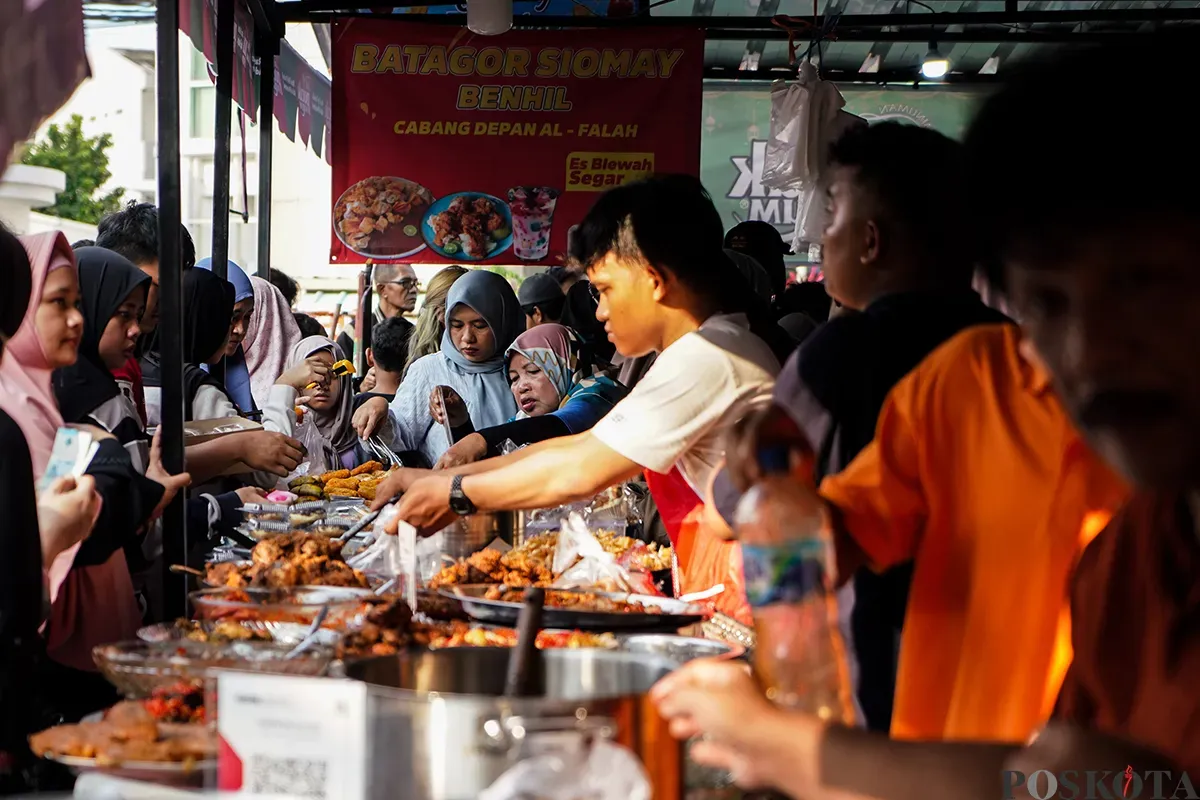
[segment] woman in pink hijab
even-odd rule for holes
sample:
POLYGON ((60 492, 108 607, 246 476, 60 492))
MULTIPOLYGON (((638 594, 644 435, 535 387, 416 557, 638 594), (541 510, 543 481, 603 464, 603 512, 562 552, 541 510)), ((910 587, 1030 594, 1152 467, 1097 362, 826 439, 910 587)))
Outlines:
MULTIPOLYGON (((72 251, 61 233, 19 237, 28 254, 32 273, 32 287, 27 313, 0 363, 0 404, 21 428, 30 449, 35 480, 44 473, 52 451, 56 432, 62 421, 52 390, 52 372, 75 362, 83 329, 83 317, 78 309, 80 290, 77 269, 72 251)), ((88 566, 78 566, 79 546, 59 555, 49 569, 52 594, 51 614, 46 629, 47 651, 53 663, 45 671, 57 685, 53 701, 71 718, 95 709, 116 696, 96 671, 90 652, 95 645, 135 638, 141 619, 124 551, 119 548, 88 566)), ((117 440, 108 436, 92 464, 128 459, 117 440)))
POLYGON ((280 290, 267 281, 252 275, 250 279, 254 293, 254 308, 242 344, 246 365, 249 371, 253 398, 258 408, 267 408, 270 391, 281 375, 287 370, 289 354, 302 337, 289 305, 280 290))

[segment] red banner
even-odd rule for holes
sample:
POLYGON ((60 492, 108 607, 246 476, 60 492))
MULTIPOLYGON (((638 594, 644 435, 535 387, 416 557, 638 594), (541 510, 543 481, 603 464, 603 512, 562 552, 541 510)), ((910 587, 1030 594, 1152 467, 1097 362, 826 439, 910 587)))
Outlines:
POLYGON ((497 37, 476 36, 461 28, 353 19, 333 23, 333 224, 330 261, 361 264, 367 259, 418 262, 553 263, 565 252, 569 228, 578 223, 603 190, 655 172, 699 174, 703 59, 703 32, 693 29, 515 31, 497 37))

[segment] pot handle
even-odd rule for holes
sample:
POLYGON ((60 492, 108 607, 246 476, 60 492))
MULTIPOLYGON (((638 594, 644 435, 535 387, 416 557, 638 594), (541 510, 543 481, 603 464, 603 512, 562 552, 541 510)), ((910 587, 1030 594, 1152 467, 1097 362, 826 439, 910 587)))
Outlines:
POLYGON ((573 735, 583 738, 589 737, 612 738, 618 729, 615 720, 609 717, 587 716, 584 711, 581 716, 559 717, 531 717, 511 716, 487 719, 482 724, 481 748, 490 752, 503 754, 522 744, 531 743, 538 737, 573 735))

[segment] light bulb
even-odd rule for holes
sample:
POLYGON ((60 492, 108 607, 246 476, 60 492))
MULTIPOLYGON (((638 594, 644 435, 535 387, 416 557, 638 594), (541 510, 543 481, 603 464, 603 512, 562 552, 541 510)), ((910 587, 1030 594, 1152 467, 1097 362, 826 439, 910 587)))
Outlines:
POLYGON ((949 60, 938 51, 936 42, 931 42, 929 50, 925 57, 920 70, 922 76, 928 79, 938 79, 944 77, 949 71, 950 65, 949 60))
POLYGON ((498 35, 508 32, 513 26, 513 0, 470 0, 467 4, 467 27, 472 32, 481 35, 498 35))

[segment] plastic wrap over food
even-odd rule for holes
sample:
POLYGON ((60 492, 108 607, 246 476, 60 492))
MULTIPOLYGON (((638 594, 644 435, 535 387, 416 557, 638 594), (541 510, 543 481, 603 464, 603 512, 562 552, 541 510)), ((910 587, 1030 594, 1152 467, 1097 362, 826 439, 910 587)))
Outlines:
POLYGON ((297 423, 292 436, 302 443, 306 453, 306 460, 300 464, 295 472, 288 476, 287 481, 305 475, 317 476, 336 468, 328 463, 326 454, 328 447, 315 423, 311 421, 308 414, 304 414, 297 423))
POLYGON ((572 513, 562 523, 557 539, 552 567, 552 571, 559 576, 552 586, 556 588, 583 588, 644 594, 657 594, 648 573, 631 571, 619 563, 616 557, 606 551, 590 530, 580 514, 572 513))
POLYGON ((479 796, 479 800, 527 800, 531 798, 553 798, 557 800, 650 800, 652 793, 650 781, 641 763, 632 751, 616 743, 600 740, 588 747, 562 748, 555 752, 548 752, 522 761, 511 768, 479 796))

